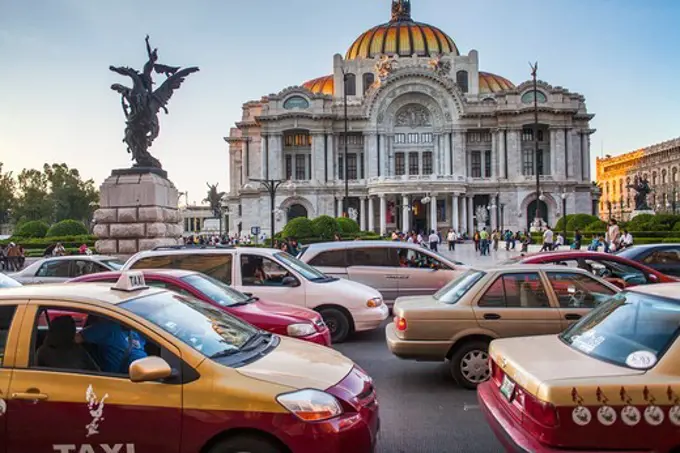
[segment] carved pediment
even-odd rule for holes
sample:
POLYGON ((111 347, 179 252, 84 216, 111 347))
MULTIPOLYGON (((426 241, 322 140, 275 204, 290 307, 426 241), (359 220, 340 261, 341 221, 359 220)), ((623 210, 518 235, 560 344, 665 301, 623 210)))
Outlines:
POLYGON ((409 127, 414 129, 420 127, 432 127, 432 121, 430 113, 426 108, 421 105, 415 104, 410 104, 401 108, 397 113, 395 119, 395 127, 409 127))

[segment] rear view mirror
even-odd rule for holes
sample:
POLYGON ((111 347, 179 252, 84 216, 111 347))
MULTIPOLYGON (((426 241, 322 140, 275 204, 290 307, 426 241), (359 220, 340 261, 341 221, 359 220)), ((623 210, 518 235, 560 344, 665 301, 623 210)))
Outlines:
POLYGON ((139 359, 131 363, 129 369, 129 374, 131 382, 144 382, 155 381, 167 378, 172 376, 172 370, 169 364, 163 359, 159 357, 144 357, 146 358, 139 359))

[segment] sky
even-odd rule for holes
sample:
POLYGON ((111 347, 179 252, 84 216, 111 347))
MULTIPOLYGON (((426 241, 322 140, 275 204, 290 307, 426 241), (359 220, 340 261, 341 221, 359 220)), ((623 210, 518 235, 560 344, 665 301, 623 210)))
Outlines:
MULTIPOLYGON (((43 163, 64 162, 100 185, 113 169, 129 167, 130 158, 123 143, 124 119, 119 97, 109 85, 129 81, 107 70, 109 65, 140 67, 145 63, 144 35, 150 34, 153 47, 159 47, 160 63, 179 66, 199 66, 202 71, 189 77, 169 103, 170 115, 161 115, 161 134, 149 151, 162 162, 179 191, 188 191, 190 202, 201 202, 207 193, 206 183, 219 183, 222 190, 228 189, 228 146, 223 139, 240 116, 243 103, 332 72, 333 54, 344 54, 356 37, 373 26, 389 20, 390 0, 277 0, 0 0, 0 161, 8 171, 42 167, 43 163)), ((590 112, 597 115, 590 125, 598 131, 592 136, 592 157, 630 151, 680 136, 680 0, 412 0, 413 19, 436 25, 452 37, 463 55, 475 48, 479 53, 480 69, 506 77, 517 85, 530 78, 529 61, 539 61, 539 79, 584 95, 590 112)))

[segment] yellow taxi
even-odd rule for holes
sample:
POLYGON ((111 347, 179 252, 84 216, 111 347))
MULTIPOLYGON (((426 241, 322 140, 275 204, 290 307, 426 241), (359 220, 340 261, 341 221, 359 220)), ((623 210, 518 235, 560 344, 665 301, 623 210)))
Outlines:
POLYGON ((145 453, 223 453, 374 452, 379 423, 378 404, 371 378, 350 360, 332 349, 261 331, 208 304, 167 290, 147 288, 141 273, 124 273, 115 285, 94 283, 51 285, 0 290, 0 453, 145 453))
POLYGON ((680 288, 680 284, 671 283, 635 287, 613 296, 560 335, 493 340, 489 351, 492 378, 478 387, 478 397, 482 409, 493 430, 508 451, 540 453, 551 452, 680 452, 680 288))

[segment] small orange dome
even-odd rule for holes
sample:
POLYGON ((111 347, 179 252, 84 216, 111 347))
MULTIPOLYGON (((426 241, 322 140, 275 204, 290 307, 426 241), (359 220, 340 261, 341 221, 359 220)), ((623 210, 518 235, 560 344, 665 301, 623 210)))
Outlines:
POLYGON ((508 80, 500 76, 490 73, 479 71, 479 93, 482 94, 491 93, 495 93, 510 90, 515 88, 514 84, 508 80))
POLYGON ((326 75, 328 76, 321 77, 307 81, 301 85, 316 94, 333 95, 334 93, 334 82, 333 75, 326 75))

